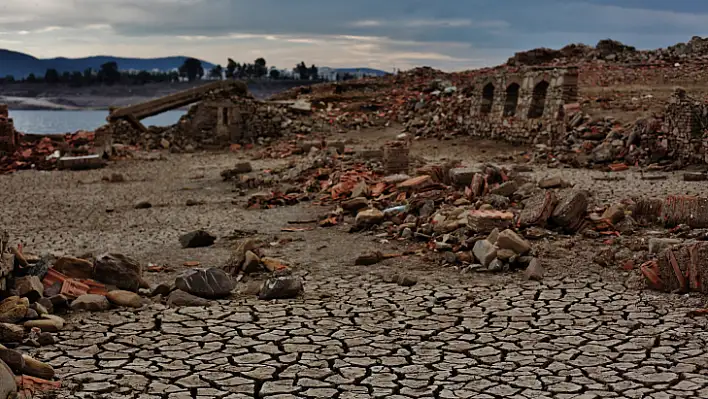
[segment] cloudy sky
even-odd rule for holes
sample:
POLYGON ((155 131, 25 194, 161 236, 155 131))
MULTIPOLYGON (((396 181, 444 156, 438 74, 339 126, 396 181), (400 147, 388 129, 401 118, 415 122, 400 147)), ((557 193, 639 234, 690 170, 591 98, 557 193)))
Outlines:
POLYGON ((239 61, 250 61, 262 56, 272 65, 291 67, 300 61, 335 67, 372 67, 388 70, 426 65, 448 70, 459 70, 500 64, 516 51, 537 47, 560 47, 571 42, 594 44, 600 39, 611 38, 642 48, 656 48, 687 41, 694 35, 708 35, 708 1, 700 0, 355 0, 0 0, 0 47, 29 53, 38 57, 105 55, 141 57, 188 55, 224 65, 228 56, 239 61))

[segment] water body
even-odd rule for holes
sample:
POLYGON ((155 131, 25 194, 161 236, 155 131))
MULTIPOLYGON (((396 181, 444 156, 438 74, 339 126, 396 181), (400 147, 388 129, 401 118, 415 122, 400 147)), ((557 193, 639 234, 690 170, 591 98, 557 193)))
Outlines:
MULTIPOLYGON (((78 111, 56 110, 10 110, 10 117, 14 120, 15 128, 21 132, 31 134, 57 134, 72 133, 81 130, 91 131, 105 124, 108 111, 104 110, 82 110, 78 111)), ((175 111, 169 111, 153 117, 145 119, 141 122, 146 126, 168 126, 176 123, 185 112, 177 110, 175 111)))

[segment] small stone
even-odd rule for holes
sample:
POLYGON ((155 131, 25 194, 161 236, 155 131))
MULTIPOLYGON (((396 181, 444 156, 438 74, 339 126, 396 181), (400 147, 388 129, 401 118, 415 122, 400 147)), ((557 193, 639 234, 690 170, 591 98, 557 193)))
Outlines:
POLYGON ((186 271, 175 280, 175 286, 179 289, 200 297, 210 299, 223 298, 229 296, 231 292, 235 287, 235 284, 231 277, 224 270, 217 268, 212 268, 208 269, 191 269, 186 271))
POLYGON ((501 249, 497 251, 497 258, 502 261, 505 262, 510 262, 511 258, 512 258, 517 255, 516 254, 513 250, 507 249, 501 249))
POLYGON ((497 253, 497 248, 493 244, 486 240, 480 240, 475 243, 473 249, 473 253, 475 257, 484 267, 488 267, 493 260, 496 259, 497 253))
POLYGON ((625 216, 625 206, 622 204, 613 204, 605 210, 602 215, 602 219, 609 220, 613 224, 620 222, 625 216))
POLYGON ((0 322, 7 323, 15 323, 25 318, 26 315, 29 308, 29 300, 26 298, 21 298, 18 296, 11 296, 0 302, 0 322))
POLYGON ((417 280, 414 276, 406 275, 400 275, 397 280, 397 285, 405 287, 409 287, 413 286, 417 284, 417 280))
POLYGON ((544 270, 540 262, 537 258, 533 258, 524 273, 524 279, 531 281, 542 281, 544 274, 544 270))
POLYGON ((56 344, 58 341, 58 339, 48 332, 41 332, 39 335, 38 340, 39 344, 43 346, 52 345, 56 344))
POLYGON ((94 266, 93 262, 83 259, 71 257, 60 257, 55 263, 53 268, 57 271, 64 274, 69 277, 79 279, 89 279, 93 278, 94 266))
POLYGON ((527 253, 532 249, 530 243, 513 231, 508 229, 500 233, 498 238, 496 242, 496 246, 502 249, 509 249, 515 252, 516 254, 523 255, 527 253))
POLYGON ((24 337, 24 327, 15 324, 5 323, 0 323, 0 342, 7 343, 18 343, 22 341, 24 337))
POLYGON ((49 286, 44 288, 44 296, 48 298, 48 297, 52 297, 59 294, 61 291, 63 287, 63 283, 58 281, 53 284, 49 286))
POLYGON ((511 197, 517 191, 519 187, 518 183, 514 179, 506 182, 491 190, 490 194, 499 195, 505 197, 511 197))
POLYGON ((456 264, 457 262, 457 257, 455 253, 450 251, 445 251, 447 252, 443 252, 443 258, 445 263, 448 264, 456 264))
POLYGON ((105 296, 101 295, 91 294, 86 294, 80 296, 72 302, 70 306, 72 310, 79 311, 104 311, 110 309, 110 304, 108 300, 105 296))
POLYGON ((487 269, 491 272, 500 272, 504 270, 504 262, 498 259, 493 259, 495 260, 492 260, 487 269))
POLYGON ((258 272, 263 270, 261 266, 261 259, 253 252, 249 250, 245 254, 245 259, 242 267, 242 271, 247 274, 254 273, 258 272))
POLYGON ((204 201, 195 200, 191 199, 188 199, 186 202, 186 206, 190 207, 194 206, 203 205, 204 203, 204 201))
POLYGON ((109 253, 102 255, 97 258, 95 263, 94 278, 102 283, 116 286, 119 289, 137 292, 139 288, 147 285, 142 278, 142 268, 139 262, 127 256, 120 254, 109 253))
POLYGON ((53 379, 55 375, 55 371, 52 366, 42 362, 27 355, 22 355, 26 366, 22 369, 22 373, 43 379, 48 380, 53 379))
POLYGON ((409 239, 413 237, 413 231, 411 230, 412 229, 407 227, 405 228, 404 228, 401 234, 401 237, 405 239, 409 239))
POLYGON ((134 209, 148 209, 152 207, 152 205, 150 202, 143 200, 139 201, 137 201, 134 206, 134 209))
POLYGON ((667 248, 676 245, 681 244, 682 240, 677 239, 661 238, 650 238, 648 244, 649 242, 649 249, 650 253, 654 254, 658 254, 667 248))
POLYGON ((178 239, 183 248, 194 248, 207 247, 213 245, 216 239, 216 237, 207 232, 203 230, 198 230, 183 235, 178 239))
POLYGON ((361 210, 370 207, 367 198, 363 197, 356 197, 358 198, 353 198, 349 200, 342 202, 341 206, 346 212, 355 213, 361 210))
POLYGON ((23 276, 25 277, 15 278, 15 289, 18 295, 22 297, 26 297, 29 301, 31 303, 35 302, 42 297, 44 291, 44 287, 40 279, 36 276, 23 276))
POLYGON ((31 309, 35 310, 39 316, 43 316, 48 314, 50 313, 47 308, 40 303, 36 302, 31 305, 31 309))
POLYGON ((13 398, 17 396, 17 385, 15 380, 15 376, 9 366, 2 361, 0 361, 0 398, 13 398))
POLYGON ((150 296, 154 297, 160 295, 164 297, 165 296, 169 295, 170 293, 176 289, 176 287, 173 280, 173 282, 160 283, 152 290, 150 296))
POLYGON ((61 317, 49 315, 45 318, 35 320, 31 320, 24 323, 24 327, 27 329, 38 328, 44 332, 57 332, 63 329, 65 322, 61 317))
POLYGON ((497 244, 496 243, 499 236, 499 229, 495 228, 495 230, 494 228, 488 236, 486 240, 493 244, 497 244))
POLYGON ((384 218, 384 214, 380 210, 373 208, 361 211, 360 211, 355 218, 355 222, 357 226, 368 226, 376 224, 382 222, 384 218))
POLYGON ((301 294, 304 290, 302 279, 296 276, 280 276, 278 277, 271 277, 264 283, 259 294, 259 299, 263 300, 284 299, 290 299, 295 298, 301 294))
POLYGON ((31 308, 27 310, 27 313, 25 317, 25 320, 33 320, 39 318, 39 315, 37 311, 31 308))
POLYGON ((69 301, 67 297, 62 294, 60 294, 49 297, 49 299, 52 305, 53 309, 60 309, 68 307, 69 303, 69 301))
POLYGON ((539 182, 539 187, 543 189, 560 188, 567 186, 567 182, 566 184, 563 179, 559 176, 552 176, 554 177, 549 177, 545 178, 540 181, 539 182))
POLYGON ((45 314, 49 314, 52 313, 54 307, 50 299, 46 297, 37 301, 34 305, 36 306, 35 309, 38 313, 41 316, 45 314))
POLYGON ((200 307, 209 305, 209 301, 203 298, 198 297, 184 291, 178 289, 171 292, 167 300, 167 305, 170 307, 200 307))
POLYGON ((358 256, 355 260, 354 264, 358 266, 370 266, 378 263, 384 260, 384 255, 380 252, 373 252, 358 256))
POLYGON ((115 305, 128 307, 139 308, 143 305, 141 296, 131 291, 119 290, 109 291, 106 296, 109 301, 115 305))

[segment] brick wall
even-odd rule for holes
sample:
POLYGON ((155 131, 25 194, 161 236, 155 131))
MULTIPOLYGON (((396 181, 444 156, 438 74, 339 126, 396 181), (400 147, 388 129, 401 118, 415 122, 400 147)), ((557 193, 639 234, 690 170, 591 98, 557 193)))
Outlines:
POLYGON ((4 104, 0 104, 0 154, 14 152, 17 145, 18 135, 14 128, 13 120, 9 118, 8 106, 4 104))
POLYGON ((689 163, 708 163, 708 117, 708 104, 688 96, 684 90, 678 89, 669 100, 665 112, 663 133, 665 137, 664 146, 668 147, 668 151, 674 157, 689 163))

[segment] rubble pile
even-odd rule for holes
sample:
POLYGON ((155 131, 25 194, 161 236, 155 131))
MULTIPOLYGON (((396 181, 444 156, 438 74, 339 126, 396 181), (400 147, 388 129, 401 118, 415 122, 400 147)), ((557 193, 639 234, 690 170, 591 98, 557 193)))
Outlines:
POLYGON ((17 134, 17 142, 13 152, 6 152, 4 156, 0 150, 0 173, 7 173, 19 170, 31 169, 42 170, 51 170, 57 168, 67 168, 96 167, 102 165, 100 155, 95 158, 80 158, 95 153, 94 142, 95 134, 92 132, 80 131, 72 134, 44 136, 17 134))
POLYGON ((617 41, 608 39, 600 40, 595 47, 582 44, 571 44, 559 50, 544 48, 534 49, 517 53, 506 62, 510 66, 533 65, 560 65, 603 62, 610 63, 669 63, 708 60, 708 39, 695 36, 686 43, 679 43, 670 47, 651 50, 640 50, 617 41))

